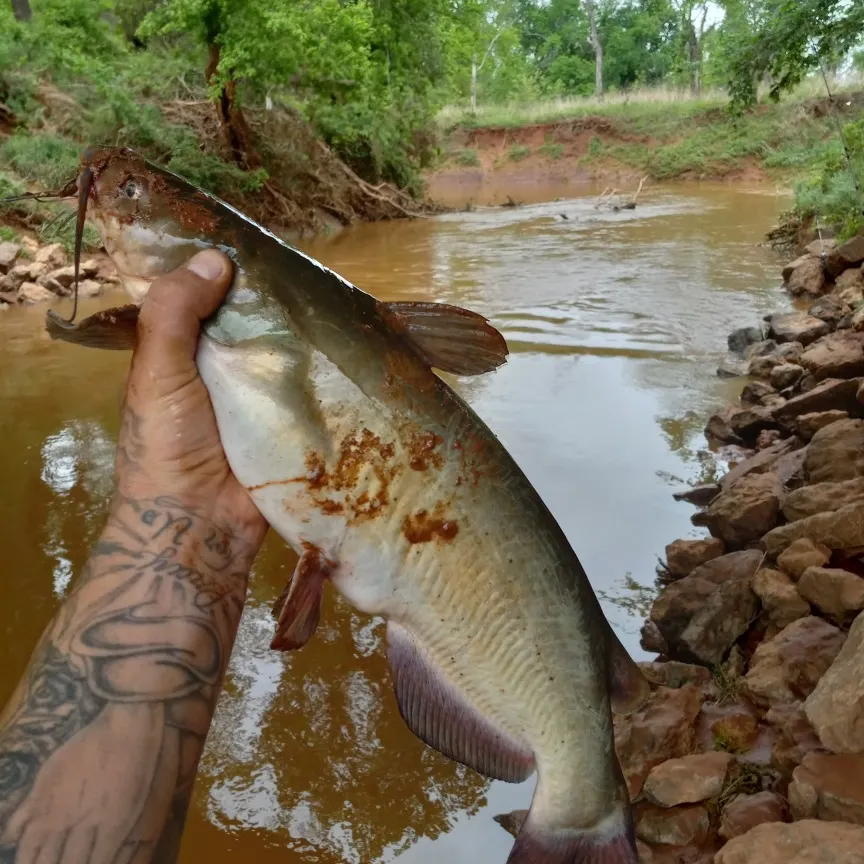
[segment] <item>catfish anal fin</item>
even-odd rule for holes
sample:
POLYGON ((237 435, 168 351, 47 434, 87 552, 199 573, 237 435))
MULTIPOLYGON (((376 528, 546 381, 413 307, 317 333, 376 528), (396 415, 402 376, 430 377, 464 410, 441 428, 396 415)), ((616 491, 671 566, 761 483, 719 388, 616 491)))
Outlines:
POLYGON ((46 313, 46 329, 52 339, 104 350, 131 350, 135 347, 137 336, 137 324, 140 308, 135 303, 99 311, 76 324, 70 323, 51 310, 46 313))
POLYGON ((408 339, 415 350, 428 365, 458 375, 476 375, 491 371, 503 364, 508 356, 508 350, 504 336, 481 315, 463 308, 447 304, 423 302, 392 302, 380 304, 384 321, 392 331, 408 339))
POLYGON ((629 715, 640 709, 650 696, 651 686, 648 680, 622 644, 610 624, 607 634, 610 698, 612 712, 621 715, 629 715))
POLYGON ((330 566, 316 547, 308 546, 301 556, 292 575, 291 581, 274 604, 272 614, 278 621, 276 631, 271 642, 271 649, 284 651, 297 649, 305 645, 314 634, 320 619, 324 583, 329 576, 330 566))
POLYGON ((528 748, 513 739, 479 714, 447 681, 422 650, 408 631, 390 621, 387 626, 388 658, 393 676, 396 696, 401 716, 414 734, 432 748, 488 777, 514 783, 522 782, 530 776, 535 767, 533 754, 528 748))

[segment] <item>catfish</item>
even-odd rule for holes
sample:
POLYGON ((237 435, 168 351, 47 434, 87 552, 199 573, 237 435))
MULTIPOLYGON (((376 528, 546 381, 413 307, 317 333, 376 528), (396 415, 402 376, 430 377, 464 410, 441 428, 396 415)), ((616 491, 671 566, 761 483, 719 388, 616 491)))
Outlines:
POLYGON ((275 605, 274 650, 297 650, 311 640, 320 619, 322 595, 328 582, 360 611, 386 619, 386 648, 399 711, 410 729, 429 746, 487 777, 518 784, 538 772, 533 802, 509 856, 508 864, 637 864, 634 829, 628 790, 614 749, 612 712, 631 713, 646 700, 650 686, 611 628, 580 562, 561 528, 512 457, 481 419, 434 370, 465 376, 491 373, 508 359, 506 341, 485 317, 460 307, 432 302, 381 302, 223 202, 126 148, 94 148, 85 152, 75 187, 79 203, 79 232, 85 216, 93 221, 133 303, 73 324, 50 312, 46 325, 52 337, 92 347, 126 349, 135 346, 135 312, 153 280, 175 269, 203 247, 217 247, 233 258, 235 277, 222 306, 203 324, 195 361, 209 393, 229 465, 272 527, 301 556, 289 583, 275 605))

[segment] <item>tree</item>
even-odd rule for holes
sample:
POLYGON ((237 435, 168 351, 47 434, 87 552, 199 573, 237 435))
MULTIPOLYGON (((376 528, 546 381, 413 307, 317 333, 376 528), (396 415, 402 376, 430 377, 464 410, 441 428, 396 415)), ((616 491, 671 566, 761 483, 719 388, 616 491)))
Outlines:
POLYGON ((11 0, 12 11, 14 16, 17 21, 22 22, 31 20, 32 15, 29 0, 11 0))
POLYGON ((679 15, 679 27, 684 50, 685 64, 691 92, 697 96, 701 94, 702 82, 703 45, 706 30, 706 26, 710 5, 706 0, 672 0, 679 15))
POLYGON ((864 2, 844 0, 764 0, 751 38, 741 40, 730 61, 729 89, 734 110, 740 111, 756 103, 758 86, 766 77, 771 81, 770 94, 777 101, 782 93, 795 87, 810 71, 829 66, 836 58, 844 56, 859 43, 864 26, 864 2))
POLYGON ((595 94, 599 99, 603 100, 604 90, 603 65, 604 61, 603 46, 598 34, 597 19, 595 4, 594 0, 583 0, 589 24, 589 31, 591 44, 593 48, 595 56, 595 94))

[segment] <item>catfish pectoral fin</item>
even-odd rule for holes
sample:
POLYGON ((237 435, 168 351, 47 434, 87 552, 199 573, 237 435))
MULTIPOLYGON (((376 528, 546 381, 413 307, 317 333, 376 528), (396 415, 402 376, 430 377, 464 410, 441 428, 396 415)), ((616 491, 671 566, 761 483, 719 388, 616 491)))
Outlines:
POLYGON ((417 352, 430 366, 458 375, 476 375, 491 371, 503 364, 508 356, 508 350, 504 336, 481 315, 463 308, 447 304, 415 302, 393 302, 381 304, 385 321, 393 331, 407 338, 417 352))
POLYGON ((284 651, 297 649, 305 645, 314 634, 320 619, 324 583, 329 576, 330 567, 317 548, 309 546, 298 561, 289 584, 274 604, 271 614, 278 619, 277 630, 271 642, 271 649, 284 651))
POLYGON ((109 350, 131 350, 135 347, 137 336, 137 321, 141 308, 133 303, 100 311, 75 324, 68 322, 51 309, 46 314, 46 329, 52 339, 58 340, 93 348, 109 350))
POLYGON ((498 729, 459 695, 458 691, 447 682, 442 674, 424 654, 411 634, 391 621, 387 624, 387 652, 400 714, 413 733, 432 748, 490 778, 517 783, 526 780, 535 769, 534 755, 529 749, 498 729))

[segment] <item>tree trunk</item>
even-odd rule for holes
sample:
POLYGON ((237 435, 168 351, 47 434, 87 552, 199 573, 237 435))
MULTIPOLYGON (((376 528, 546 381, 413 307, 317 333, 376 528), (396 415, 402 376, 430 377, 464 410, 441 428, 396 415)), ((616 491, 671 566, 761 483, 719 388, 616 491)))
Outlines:
MULTIPOLYGON (((253 169, 259 167, 260 161, 252 146, 252 136, 244 115, 236 100, 236 84, 230 78, 222 87, 216 102, 216 108, 224 138, 234 161, 239 167, 253 169)), ((212 43, 209 47, 209 59, 205 75, 209 84, 217 71, 220 60, 220 46, 212 43)))
POLYGON ((32 15, 29 0, 11 0, 11 4, 14 17, 17 21, 22 22, 31 20, 32 15))
POLYGON ((691 25, 689 29, 688 38, 688 51, 690 67, 690 88, 692 93, 698 97, 701 93, 701 51, 700 42, 697 34, 695 28, 691 25))
POLYGON ((476 54, 472 56, 471 82, 470 93, 470 105, 472 113, 476 113, 476 100, 477 78, 477 69, 476 54))
POLYGON ((603 66, 603 47, 598 35, 597 24, 594 0, 583 0, 589 23, 590 38, 595 54, 595 95, 602 101, 604 93, 603 66))

